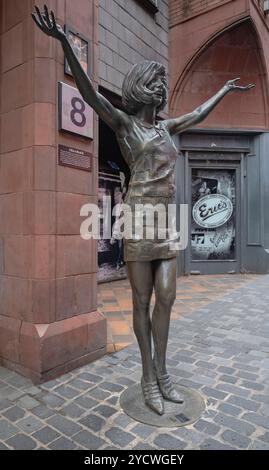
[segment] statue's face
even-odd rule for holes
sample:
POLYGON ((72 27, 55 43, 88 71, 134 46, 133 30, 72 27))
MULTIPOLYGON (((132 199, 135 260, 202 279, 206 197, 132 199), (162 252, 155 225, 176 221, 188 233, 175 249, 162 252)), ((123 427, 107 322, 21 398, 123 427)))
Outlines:
POLYGON ((167 80, 165 72, 161 73, 162 72, 157 72, 154 77, 148 85, 147 88, 153 91, 154 93, 152 98, 153 100, 154 105, 159 106, 160 106, 163 100, 164 100, 167 93, 167 80))

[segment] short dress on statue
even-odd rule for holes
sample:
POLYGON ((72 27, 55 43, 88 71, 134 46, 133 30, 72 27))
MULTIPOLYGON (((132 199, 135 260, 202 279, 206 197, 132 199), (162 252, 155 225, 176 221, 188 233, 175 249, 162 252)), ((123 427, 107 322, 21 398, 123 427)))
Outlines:
MULTIPOLYGON (((169 204, 176 204, 175 195, 176 191, 175 182, 175 165, 178 154, 178 152, 166 127, 166 121, 160 122, 154 126, 146 123, 133 116, 129 116, 132 120, 131 132, 125 137, 116 136, 123 156, 130 169, 131 175, 128 191, 124 200, 124 204, 129 204, 133 215, 136 204, 151 204, 154 206, 161 203, 166 210, 169 204)), ((134 235, 130 238, 124 238, 124 261, 149 261, 157 259, 167 259, 177 256, 178 252, 178 241, 176 231, 166 230, 165 234, 160 239, 157 227, 158 218, 156 212, 153 223, 153 237, 147 238, 145 234, 146 224, 150 223, 145 217, 141 218, 145 235, 138 240, 134 235)))

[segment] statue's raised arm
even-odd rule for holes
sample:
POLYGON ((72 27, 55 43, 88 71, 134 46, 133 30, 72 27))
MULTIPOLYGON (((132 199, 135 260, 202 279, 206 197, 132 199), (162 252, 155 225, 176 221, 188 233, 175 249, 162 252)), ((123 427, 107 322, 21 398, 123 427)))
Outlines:
POLYGON ((192 112, 174 119, 169 119, 166 121, 168 130, 169 130, 171 135, 179 133, 202 122, 215 107, 223 98, 226 94, 232 91, 247 91, 255 86, 254 84, 250 84, 246 86, 240 86, 235 83, 241 78, 235 78, 237 79, 230 80, 212 97, 207 101, 201 105, 192 112))
POLYGON ((128 115, 114 107, 106 98, 96 91, 90 79, 83 69, 73 50, 63 29, 60 25, 56 23, 55 16, 52 10, 49 14, 48 7, 44 4, 44 13, 40 12, 39 8, 35 5, 35 13, 32 13, 32 17, 38 27, 46 34, 60 41, 65 55, 67 59, 78 88, 85 102, 89 104, 104 121, 115 131, 119 133, 127 127, 128 127, 128 115))

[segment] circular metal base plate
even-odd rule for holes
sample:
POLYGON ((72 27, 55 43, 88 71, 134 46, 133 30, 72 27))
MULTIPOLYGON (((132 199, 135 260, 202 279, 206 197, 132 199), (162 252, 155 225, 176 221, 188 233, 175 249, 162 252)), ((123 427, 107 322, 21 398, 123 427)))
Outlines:
POLYGON ((205 409, 205 403, 203 398, 198 392, 180 385, 174 384, 175 388, 182 394, 184 401, 182 404, 170 402, 171 401, 164 400, 164 414, 161 416, 154 412, 147 406, 145 404, 140 383, 135 385, 131 386, 122 393, 120 399, 120 404, 125 413, 137 421, 150 425, 158 427, 182 427, 193 423, 199 419, 205 409))

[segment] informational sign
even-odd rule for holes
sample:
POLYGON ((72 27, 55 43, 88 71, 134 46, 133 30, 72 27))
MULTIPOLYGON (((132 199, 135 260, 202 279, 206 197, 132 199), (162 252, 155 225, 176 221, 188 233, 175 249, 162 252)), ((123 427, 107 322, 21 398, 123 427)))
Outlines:
POLYGON ((233 212, 233 205, 230 199, 224 195, 220 194, 213 194, 211 195, 205 196, 198 200, 193 207, 193 218, 198 225, 202 227, 209 228, 216 228, 221 226, 227 222, 230 218, 233 212))
POLYGON ((77 89, 59 81, 58 86, 58 97, 59 119, 59 130, 68 132, 92 139, 93 137, 93 109, 85 103, 77 89))
POLYGON ((191 231, 191 246, 192 260, 230 260, 235 259, 236 231, 236 195, 235 170, 231 169, 192 169, 192 208, 191 231))
POLYGON ((92 171, 92 154, 83 150, 78 149, 61 145, 59 145, 59 164, 64 166, 68 166, 73 168, 80 169, 86 171, 92 171))

